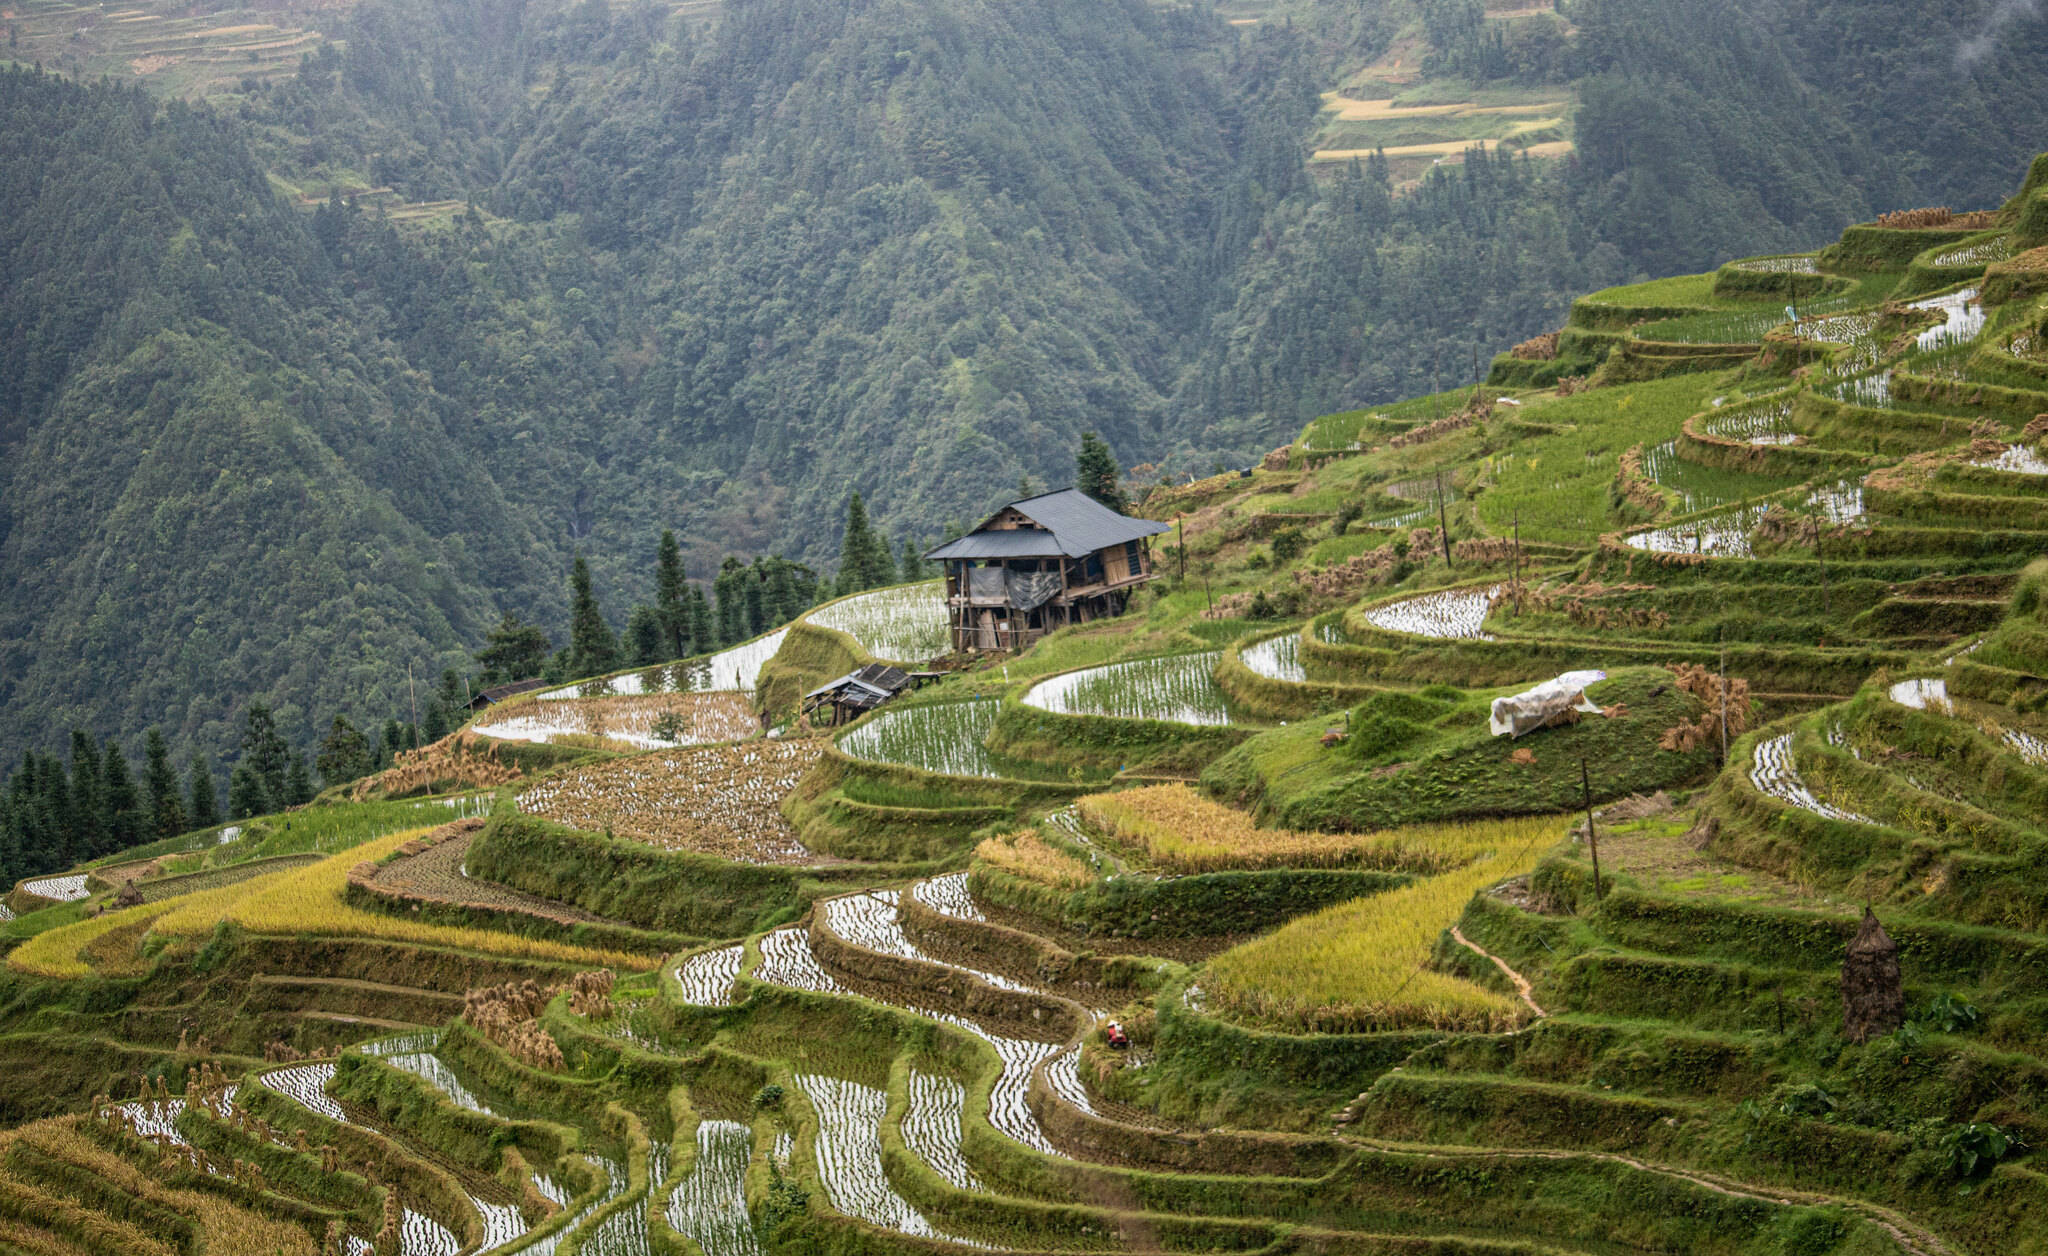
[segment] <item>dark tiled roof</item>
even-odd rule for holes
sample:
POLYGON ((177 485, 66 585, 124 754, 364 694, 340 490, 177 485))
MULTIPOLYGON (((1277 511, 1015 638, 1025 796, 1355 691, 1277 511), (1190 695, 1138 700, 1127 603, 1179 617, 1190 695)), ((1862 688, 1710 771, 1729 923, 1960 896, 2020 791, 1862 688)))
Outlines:
POLYGON ((548 683, 542 679, 528 679, 485 689, 473 696, 469 706, 473 709, 497 703, 509 697, 541 688, 548 683))
POLYGON ((1074 488, 1016 501, 1005 509, 1014 509, 1044 529, 986 530, 994 515, 976 531, 927 552, 926 559, 993 559, 1061 556, 1075 558, 1168 531, 1168 524, 1131 518, 1115 512, 1074 488))

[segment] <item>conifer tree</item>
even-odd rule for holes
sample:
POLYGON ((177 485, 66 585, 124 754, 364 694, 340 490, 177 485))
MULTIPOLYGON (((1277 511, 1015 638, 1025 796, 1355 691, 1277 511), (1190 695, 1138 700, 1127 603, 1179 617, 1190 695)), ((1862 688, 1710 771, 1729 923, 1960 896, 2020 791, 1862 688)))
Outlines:
POLYGON ((104 744, 101 780, 102 826, 106 852, 125 849, 144 840, 145 819, 140 795, 135 785, 130 765, 115 742, 110 739, 104 744))
POLYGON ((687 654, 698 654, 707 653, 716 648, 715 628, 709 604, 701 587, 693 585, 689 591, 688 609, 690 644, 687 654))
POLYGON ((231 820, 241 820, 268 813, 272 809, 271 800, 260 773, 245 759, 232 769, 229 786, 228 815, 231 820))
POLYGON ((680 659, 688 654, 684 644, 690 633, 689 609, 686 604, 687 580, 678 544, 673 531, 664 529, 657 552, 656 591, 656 606, 660 626, 664 634, 669 658, 680 659))
POLYGON ((898 577, 900 581, 908 583, 923 580, 928 572, 921 554, 921 548, 907 535, 901 539, 898 577))
POLYGON ((669 656, 668 648, 670 637, 665 627, 661 613, 651 606, 641 604, 636 606, 628 622, 625 638, 625 649, 631 666, 649 666, 661 663, 669 656))
POLYGON ((720 645, 731 645, 746 639, 745 625, 746 621, 744 587, 745 569, 735 557, 727 556, 714 583, 714 593, 717 605, 717 626, 720 645))
POLYGON ((324 783, 329 787, 356 780, 370 772, 375 767, 375 754, 367 738, 344 716, 337 714, 316 755, 315 765, 324 783))
POLYGON ((266 801, 282 800, 287 794, 287 777, 289 765, 289 747, 277 730, 274 715, 270 707, 261 700, 252 700, 247 708, 239 743, 241 762, 248 764, 261 780, 266 801))
POLYGON ((604 619, 592 592, 590 571, 584 558, 579 552, 572 569, 571 650, 572 669, 578 678, 602 675, 618 668, 618 640, 604 619))
POLYGON ((474 656, 482 669, 484 684, 530 679, 541 673, 553 648, 551 641, 539 628, 525 623, 510 611, 503 613, 499 624, 487 637, 485 647, 474 656))
POLYGON ((769 562, 764 599, 767 605, 767 614, 774 624, 786 623, 805 609, 796 585, 792 564, 779 556, 769 562))
POLYGON ((891 583, 894 578, 894 562, 884 541, 871 527, 864 502, 859 492, 850 495, 842 542, 836 593, 842 596, 891 583))
POLYGON ((748 632, 750 637, 766 631, 770 625, 765 572, 762 560, 757 557, 752 567, 745 572, 742 585, 748 632))
POLYGON ((144 788, 148 813, 148 829, 150 837, 157 839, 175 836, 185 831, 186 814, 176 774, 168 761, 167 747, 160 730, 154 726, 148 730, 146 741, 144 788))
POLYGON ((221 822, 220 807, 215 785, 205 759, 195 751, 189 766, 189 802, 188 814, 191 825, 196 829, 210 828, 221 822))
POLYGON ((82 730, 74 730, 71 736, 71 762, 68 801, 64 814, 67 831, 67 852, 70 860, 91 859, 105 852, 102 808, 99 783, 99 753, 89 734, 82 730))
POLYGON ((1076 486, 1085 494, 1111 509, 1121 513, 1127 510, 1127 503, 1118 485, 1119 469, 1110 447, 1093 431, 1083 434, 1076 461, 1076 486))
POLYGON ((282 800, 283 805, 298 806, 310 802, 315 795, 304 755, 296 750, 290 752, 285 796, 282 800))

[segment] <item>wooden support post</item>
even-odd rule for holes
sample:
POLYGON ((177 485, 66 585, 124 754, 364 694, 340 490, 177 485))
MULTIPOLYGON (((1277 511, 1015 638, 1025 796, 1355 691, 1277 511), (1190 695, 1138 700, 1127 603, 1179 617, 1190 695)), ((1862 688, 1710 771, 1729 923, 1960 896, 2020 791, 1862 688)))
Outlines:
POLYGON ((408 688, 412 722, 410 733, 413 749, 417 750, 419 746, 419 723, 417 711, 417 704, 412 665, 409 660, 408 665, 408 688))
POLYGON ((1720 668, 1720 694, 1721 764, 1724 768, 1728 759, 1728 683, 1726 669, 1725 626, 1721 631, 1720 668))
POLYGON ((1186 561, 1187 555, 1185 545, 1184 516, 1177 516, 1176 521, 1177 548, 1178 554, 1178 578, 1184 583, 1186 572, 1186 561))
POLYGON ((1522 557, 1519 541, 1519 515, 1517 510, 1513 522, 1514 565, 1514 613, 1518 618, 1522 609, 1522 582, 1521 575, 1522 557))
POLYGON ((1440 464, 1435 471, 1436 490, 1440 519, 1440 541, 1442 551, 1447 567, 1453 566, 1448 535, 1447 508, 1442 481, 1442 472, 1440 464))
POLYGON ((1605 901, 1602 887, 1594 817, 1590 789, 1589 773, 1586 758, 1581 756, 1582 786, 1587 827, 1587 835, 1593 870, 1596 904, 1605 901))

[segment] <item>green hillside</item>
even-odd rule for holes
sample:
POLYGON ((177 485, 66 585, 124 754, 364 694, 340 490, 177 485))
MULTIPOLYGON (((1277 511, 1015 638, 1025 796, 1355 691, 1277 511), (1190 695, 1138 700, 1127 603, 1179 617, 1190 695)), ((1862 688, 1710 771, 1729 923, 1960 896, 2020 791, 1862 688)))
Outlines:
POLYGON ((58 749, 75 726, 139 752, 144 729, 163 726, 174 756, 231 754, 237 713, 260 698, 309 755, 337 712, 370 727, 411 713, 401 680, 461 665, 505 611, 566 638, 566 574, 580 549, 615 629, 652 593, 655 540, 674 527, 700 583, 732 553, 832 565, 848 489, 863 491, 892 543, 929 541, 1018 482, 1059 483, 1081 432, 1098 430, 1126 464, 1180 477, 1253 462, 1316 416, 1465 384, 1487 358, 1560 323, 1575 293, 1751 254, 1818 247, 1851 221, 1912 204, 1990 205, 2013 184, 2036 142, 2041 28, 1988 1, 1904 11, 1889 3, 1585 0, 1547 8, 1445 0, 1328 4, 979 6, 950 0, 643 5, 469 0, 260 9, 22 2, 0 19, 16 72, 5 87, 0 404, 0 762, 58 749))
POLYGON ((2031 1256, 2048 1251, 2048 993, 2043 990, 2048 791, 2048 303, 2047 154, 2012 197, 1975 217, 1928 209, 1851 226, 1831 245, 1583 295, 1560 330, 1494 360, 1491 385, 1318 417, 1255 472, 1127 485, 1155 520, 1158 572, 1120 615, 1062 628, 1015 655, 949 656, 940 583, 855 592, 731 650, 510 696, 440 742, 299 809, 213 826, 14 884, 0 916, 0 1244, 44 1254, 215 1251, 462 1253, 1100 1252, 1765 1253, 2031 1256), (820 680, 880 660, 939 674, 842 727, 816 728, 800 701, 820 680), (1565 703, 1514 738, 1491 732, 1497 701, 1570 671, 1565 703))

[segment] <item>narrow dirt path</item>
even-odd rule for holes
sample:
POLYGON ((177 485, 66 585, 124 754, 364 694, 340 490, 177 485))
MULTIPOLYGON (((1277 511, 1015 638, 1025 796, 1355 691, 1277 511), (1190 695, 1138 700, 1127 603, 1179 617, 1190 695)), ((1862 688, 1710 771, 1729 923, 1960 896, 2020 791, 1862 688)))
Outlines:
POLYGON ((1465 937, 1455 924, 1450 931, 1454 940, 1472 952, 1488 960, 1514 985, 1520 998, 1538 1018, 1548 1014, 1533 1000, 1531 983, 1498 957, 1478 946, 1465 937))

